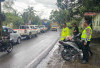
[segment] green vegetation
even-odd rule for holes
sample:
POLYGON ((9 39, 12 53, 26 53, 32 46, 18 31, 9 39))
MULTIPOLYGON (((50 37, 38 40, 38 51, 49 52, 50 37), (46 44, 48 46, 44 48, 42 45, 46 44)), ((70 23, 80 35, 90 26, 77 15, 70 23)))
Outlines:
POLYGON ((41 25, 41 18, 40 20, 39 16, 38 16, 34 13, 36 12, 33 7, 28 7, 27 10, 26 8, 22 14, 16 11, 12 6, 14 5, 14 1, 12 0, 6 0, 3 5, 4 12, 2 13, 4 13, 6 17, 6 21, 3 22, 4 27, 5 26, 8 26, 12 28, 19 28, 20 25, 30 24, 41 25))
POLYGON ((8 26, 14 28, 12 27, 16 28, 20 26, 19 25, 24 23, 22 18, 19 16, 17 16, 12 13, 5 13, 6 19, 7 20, 3 22, 3 25, 8 26))
POLYGON ((51 13, 50 20, 55 21, 57 21, 61 26, 62 24, 67 22, 68 23, 72 23, 70 24, 75 23, 76 23, 78 26, 80 22, 84 16, 84 13, 87 12, 100 12, 100 0, 76 0, 78 1, 74 0, 69 0, 71 1, 67 0, 57 0, 57 5, 59 10, 52 11, 51 13))
POLYGON ((41 24, 41 20, 40 20, 39 16, 38 16, 34 13, 36 12, 33 7, 27 7, 29 8, 25 9, 24 13, 22 15, 22 19, 23 19, 25 24, 29 23, 30 24, 29 22, 31 21, 31 25, 32 24, 38 25, 41 24))

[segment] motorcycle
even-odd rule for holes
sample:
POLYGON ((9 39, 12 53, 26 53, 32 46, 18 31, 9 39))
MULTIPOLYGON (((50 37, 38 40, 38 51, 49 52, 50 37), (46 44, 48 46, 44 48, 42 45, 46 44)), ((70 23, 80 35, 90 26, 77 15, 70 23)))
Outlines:
POLYGON ((4 37, 4 35, 0 41, 0 52, 5 52, 10 53, 12 51, 13 47, 12 43, 10 39, 9 40, 7 36, 4 37))
POLYGON ((77 59, 82 59, 83 58, 83 54, 81 49, 80 46, 81 41, 80 38, 81 34, 76 35, 78 36, 73 36, 71 40, 64 41, 60 41, 58 42, 62 45, 59 47, 63 46, 63 48, 61 52, 61 55, 64 60, 67 61, 73 62, 74 61, 77 59))

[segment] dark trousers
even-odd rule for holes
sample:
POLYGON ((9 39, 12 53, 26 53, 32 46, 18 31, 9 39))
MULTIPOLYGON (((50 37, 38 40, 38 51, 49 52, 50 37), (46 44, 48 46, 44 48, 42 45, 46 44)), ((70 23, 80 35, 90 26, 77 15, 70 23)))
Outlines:
POLYGON ((90 47, 89 48, 90 41, 87 42, 87 45, 84 45, 84 41, 83 40, 82 45, 83 56, 83 60, 86 60, 88 63, 89 57, 89 53, 92 53, 90 47))

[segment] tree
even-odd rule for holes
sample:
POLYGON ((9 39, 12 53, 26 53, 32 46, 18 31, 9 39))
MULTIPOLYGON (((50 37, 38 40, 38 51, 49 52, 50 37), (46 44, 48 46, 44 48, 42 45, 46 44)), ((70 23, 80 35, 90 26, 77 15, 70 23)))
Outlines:
MULTIPOLYGON (((79 17, 79 21, 83 16, 85 12, 100 12, 100 0, 57 0, 57 5, 59 9, 59 12, 62 12, 58 14, 60 15, 60 17, 59 16, 55 17, 55 15, 54 16, 55 18, 52 18, 54 19, 58 17, 60 18, 61 17, 62 19, 60 21, 62 20, 62 21, 65 21, 66 22, 66 21, 71 21, 71 20, 76 19, 77 20, 75 17, 75 16, 79 16, 77 18, 79 17), (65 18, 64 17, 66 17, 67 20, 65 20, 65 18)), ((52 16, 52 15, 51 15, 52 16)))
POLYGON ((24 24, 29 23, 30 20, 31 22, 31 24, 37 24, 35 25, 40 24, 41 24, 41 20, 40 20, 39 16, 38 16, 34 13, 36 12, 33 7, 27 7, 29 8, 25 9, 24 13, 22 15, 23 21, 24 19, 24 24))
MULTIPOLYGON (((74 18, 74 15, 78 14, 78 11, 75 9, 74 8, 76 8, 78 6, 76 3, 78 2, 76 0, 57 0, 57 5, 59 9, 59 13, 58 13, 59 15, 56 17, 59 23, 60 22, 60 25, 61 23, 65 23, 71 21, 74 18)), ((55 13, 54 13, 55 14, 55 13)), ((52 15, 51 16, 52 16, 52 15)), ((54 16, 55 16, 55 15, 54 16)))
POLYGON ((51 13, 50 20, 54 21, 52 22, 57 22, 61 25, 63 23, 65 23, 71 20, 71 16, 69 11, 67 10, 58 10, 60 11, 55 10, 57 11, 52 11, 51 13))
POLYGON ((13 12, 14 9, 12 7, 14 3, 14 1, 12 0, 6 0, 3 5, 4 10, 7 12, 13 12))
POLYGON ((73 8, 76 4, 75 5, 76 0, 57 0, 57 4, 58 8, 63 9, 61 10, 66 10, 70 8, 73 8))
POLYGON ((100 0, 84 0, 81 6, 82 7, 84 7, 84 10, 81 11, 86 12, 100 12, 100 0))
POLYGON ((28 23, 29 19, 28 21, 28 12, 24 12, 22 15, 22 18, 24 22, 25 23, 23 24, 28 23))
POLYGON ((41 25, 42 24, 40 19, 39 16, 35 16, 34 21, 31 23, 37 25, 41 25))
POLYGON ((6 19, 7 20, 3 22, 3 25, 8 26, 14 28, 18 28, 22 23, 23 25, 23 19, 21 17, 17 16, 12 13, 5 13, 6 19))
POLYGON ((19 17, 19 13, 12 7, 14 4, 14 0, 6 0, 3 5, 3 9, 5 10, 4 13, 6 17, 6 21, 3 22, 3 25, 8 26, 13 28, 17 28, 24 23, 22 18, 21 17, 20 15, 19 17))
POLYGON ((29 23, 30 20, 31 22, 34 21, 35 13, 34 14, 35 10, 34 11, 33 7, 27 7, 29 8, 25 9, 25 11, 22 15, 23 21, 24 19, 24 23, 29 23))

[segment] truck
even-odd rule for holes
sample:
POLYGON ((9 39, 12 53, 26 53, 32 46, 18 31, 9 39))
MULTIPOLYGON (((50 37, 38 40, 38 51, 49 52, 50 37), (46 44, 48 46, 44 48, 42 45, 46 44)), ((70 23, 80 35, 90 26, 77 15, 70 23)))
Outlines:
POLYGON ((51 23, 51 31, 57 31, 58 25, 56 21, 55 23, 51 23))
POLYGON ((19 29, 12 29, 21 35, 21 37, 26 37, 26 39, 30 39, 34 36, 37 37, 37 30, 32 28, 32 26, 30 25, 23 25, 19 26, 19 29))

